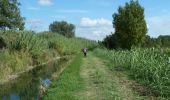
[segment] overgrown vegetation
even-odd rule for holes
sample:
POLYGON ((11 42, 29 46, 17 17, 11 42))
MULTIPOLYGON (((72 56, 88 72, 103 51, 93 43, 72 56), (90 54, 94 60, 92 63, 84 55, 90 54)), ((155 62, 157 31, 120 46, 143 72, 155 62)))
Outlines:
POLYGON ((95 50, 95 52, 98 56, 102 56, 111 61, 114 67, 115 66, 120 66, 129 70, 134 79, 135 79, 139 82, 151 88, 155 94, 156 95, 165 97, 169 97, 170 91, 169 83, 170 85, 170 78, 169 80, 170 75, 169 70, 170 72, 170 66, 169 62, 170 50, 168 49, 155 48, 145 49, 139 49, 135 48, 129 51, 121 50, 118 51, 114 50, 111 51, 100 49, 95 50))
POLYGON ((75 38, 67 38, 61 35, 50 32, 38 33, 30 32, 22 31, 24 32, 8 31, 0 31, 1 44, 5 44, 5 45, 0 51, 0 74, 0 79, 3 80, 8 79, 10 75, 12 75, 21 71, 22 71, 26 70, 29 66, 33 66, 41 64, 46 62, 56 57, 67 55, 74 55, 79 53, 83 47, 86 47, 93 48, 98 45, 95 43, 97 42, 86 40, 87 39, 75 38))

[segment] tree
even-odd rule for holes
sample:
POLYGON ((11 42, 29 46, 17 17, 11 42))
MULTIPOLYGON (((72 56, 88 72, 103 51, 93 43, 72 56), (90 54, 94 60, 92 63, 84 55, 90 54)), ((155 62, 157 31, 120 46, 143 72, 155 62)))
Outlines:
POLYGON ((12 29, 17 30, 15 29, 23 30, 24 28, 24 23, 25 25, 24 20, 26 18, 21 17, 20 12, 20 10, 18 6, 21 4, 17 1, 19 0, 0 0, 0 29, 12 29))
POLYGON ((115 34, 117 38, 121 48, 130 49, 131 49, 132 46, 139 46, 143 44, 145 40, 145 36, 147 32, 147 28, 145 19, 144 18, 144 8, 140 6, 139 2, 135 0, 136 1, 131 0, 130 3, 126 3, 124 7, 119 6, 118 13, 114 13, 113 16, 113 26, 115 29, 115 34))
POLYGON ((102 43, 106 48, 111 49, 115 49, 119 48, 119 44, 118 44, 116 35, 114 34, 110 34, 112 35, 105 36, 107 37, 103 39, 105 40, 102 41, 102 43))
POLYGON ((160 47, 162 45, 160 40, 157 38, 150 37, 149 35, 146 35, 145 39, 145 43, 141 46, 144 47, 148 47, 146 48, 155 47, 160 47))
POLYGON ((170 36, 168 35, 163 35, 165 36, 161 35, 158 37, 158 39, 161 43, 162 45, 160 46, 165 47, 170 47, 170 36))
POLYGON ((52 32, 56 32, 67 37, 74 37, 75 35, 75 26, 72 24, 68 23, 64 21, 58 22, 59 21, 54 21, 51 25, 50 23, 49 30, 52 32))

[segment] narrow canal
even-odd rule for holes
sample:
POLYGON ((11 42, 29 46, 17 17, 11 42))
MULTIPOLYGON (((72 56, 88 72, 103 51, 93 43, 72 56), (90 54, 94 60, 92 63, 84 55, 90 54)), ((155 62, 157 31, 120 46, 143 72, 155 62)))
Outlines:
POLYGON ((38 100, 39 98, 39 90, 40 85, 44 84, 44 85, 48 87, 49 86, 51 82, 50 79, 52 74, 58 72, 61 68, 61 64, 65 62, 66 59, 61 59, 55 62, 52 62, 47 65, 41 66, 39 66, 28 72, 24 73, 18 78, 8 83, 6 83, 2 85, 0 85, 0 100, 38 100))

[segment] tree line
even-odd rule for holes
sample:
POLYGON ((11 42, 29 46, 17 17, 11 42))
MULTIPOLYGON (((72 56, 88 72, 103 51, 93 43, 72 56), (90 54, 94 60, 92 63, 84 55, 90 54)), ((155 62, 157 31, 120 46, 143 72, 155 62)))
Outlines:
MULTIPOLYGON (((155 37, 151 37, 148 35, 146 35, 145 38, 145 40, 143 44, 142 43, 140 47, 146 48, 157 47, 162 47, 169 48, 170 46, 170 36, 168 35, 161 35, 156 38, 155 37)), ((106 36, 102 42, 99 42, 99 43, 109 49, 119 49, 121 48, 119 42, 118 43, 116 35, 112 33, 111 35, 106 36)))

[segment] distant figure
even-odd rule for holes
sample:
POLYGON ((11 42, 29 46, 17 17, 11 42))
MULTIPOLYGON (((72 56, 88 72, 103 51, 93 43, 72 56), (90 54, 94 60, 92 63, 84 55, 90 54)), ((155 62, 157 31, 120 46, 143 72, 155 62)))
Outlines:
POLYGON ((81 50, 83 51, 85 58, 87 56, 87 52, 88 50, 89 49, 85 48, 81 50))

